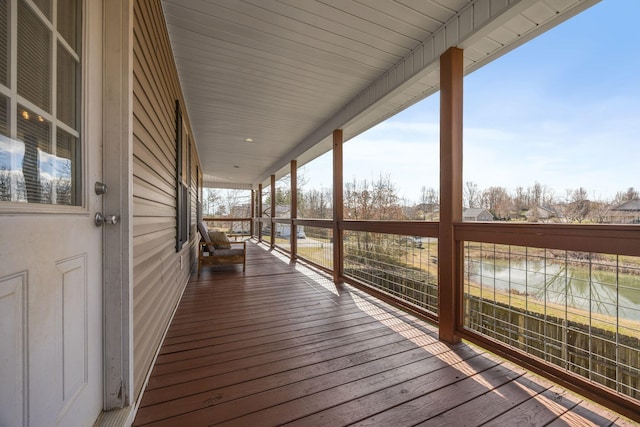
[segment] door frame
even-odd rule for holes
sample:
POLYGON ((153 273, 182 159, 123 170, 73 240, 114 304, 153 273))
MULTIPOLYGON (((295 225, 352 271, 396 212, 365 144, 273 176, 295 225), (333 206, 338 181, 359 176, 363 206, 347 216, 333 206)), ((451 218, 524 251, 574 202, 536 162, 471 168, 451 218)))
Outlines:
POLYGON ((104 392, 104 410, 121 408, 131 405, 134 399, 133 362, 133 303, 132 184, 133 152, 132 132, 133 78, 133 0, 103 0, 103 178, 108 190, 103 200, 103 213, 120 217, 117 225, 104 225, 103 242, 104 392))

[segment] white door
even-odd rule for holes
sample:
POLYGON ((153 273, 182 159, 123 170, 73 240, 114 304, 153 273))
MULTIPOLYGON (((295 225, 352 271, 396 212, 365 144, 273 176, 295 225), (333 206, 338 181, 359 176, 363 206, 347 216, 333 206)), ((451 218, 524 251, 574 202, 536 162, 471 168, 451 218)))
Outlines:
POLYGON ((101 411, 103 402, 102 331, 102 228, 94 224, 94 214, 102 209, 102 197, 94 189, 94 183, 102 180, 101 2, 76 0, 1 0, 0 5, 0 156, 0 426, 90 426, 101 411))

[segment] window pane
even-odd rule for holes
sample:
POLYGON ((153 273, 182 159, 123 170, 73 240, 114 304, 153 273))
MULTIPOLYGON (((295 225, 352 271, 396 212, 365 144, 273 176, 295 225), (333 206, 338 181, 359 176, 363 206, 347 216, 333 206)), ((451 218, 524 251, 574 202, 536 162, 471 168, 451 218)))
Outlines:
POLYGON ((18 57, 17 61, 18 75, 17 89, 19 94, 45 110, 50 112, 50 79, 51 71, 50 32, 33 11, 21 0, 18 10, 18 57))
POLYGON ((81 173, 81 164, 80 145, 77 138, 58 128, 57 133, 57 143, 56 156, 53 156, 55 161, 54 177, 56 192, 56 204, 73 205, 80 205, 81 173))
POLYGON ((59 119, 73 128, 77 129, 77 105, 78 71, 78 64, 72 56, 60 43, 58 43, 57 74, 57 114, 59 119))
POLYGON ((2 135, 9 136, 9 98, 8 98, 0 94, 0 134, 2 135))
POLYGON ((78 18, 80 15, 80 8, 77 0, 58 0, 57 27, 59 32, 74 50, 78 53, 79 27, 77 24, 78 18))
POLYGON ((22 164, 24 153, 24 143, 14 140, 0 134, 0 201, 26 201, 25 186, 22 171, 22 164))
POLYGON ((38 7, 45 16, 49 19, 51 19, 51 0, 33 0, 33 1, 38 7))
POLYGON ((51 152, 50 136, 51 132, 51 124, 41 117, 19 105, 17 121, 18 139, 24 143, 24 153, 21 166, 26 190, 26 198, 29 203, 50 203, 51 199, 51 176, 48 163, 51 152))
POLYGON ((9 27, 8 23, 9 17, 8 1, 4 0, 0 2, 0 84, 7 85, 8 79, 9 47, 8 45, 9 41, 8 33, 9 27))

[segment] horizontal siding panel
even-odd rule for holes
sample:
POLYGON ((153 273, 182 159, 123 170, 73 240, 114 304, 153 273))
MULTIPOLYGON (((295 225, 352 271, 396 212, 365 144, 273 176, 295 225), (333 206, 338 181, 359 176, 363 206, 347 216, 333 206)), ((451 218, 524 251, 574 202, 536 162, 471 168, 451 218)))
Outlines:
MULTIPOLYGON (((138 156, 134 156, 133 162, 136 169, 136 175, 139 179, 149 183, 153 182, 155 187, 160 191, 171 196, 175 200, 176 189, 175 186, 175 179, 171 182, 167 181, 168 176, 162 176, 158 174, 158 169, 154 169, 154 166, 138 156)), ((175 202, 171 203, 175 205, 175 202)))
POLYGON ((133 191, 134 197, 141 199, 152 200, 155 202, 160 203, 167 206, 171 206, 175 204, 175 197, 165 192, 161 191, 148 182, 141 179, 137 177, 134 177, 133 182, 133 191))
MULTIPOLYGON (((157 146, 159 152, 163 154, 165 159, 169 160, 175 157, 175 146, 174 142, 175 136, 175 97, 168 96, 162 99, 150 97, 146 90, 137 78, 134 81, 134 93, 133 102, 135 114, 134 115, 134 125, 142 126, 152 142, 157 146), (143 108, 158 102, 164 102, 164 108, 158 108, 150 110, 143 108), (165 119, 165 123, 158 122, 165 119)), ((143 134, 139 129, 135 128, 136 134, 143 134)), ((141 141, 146 139, 141 137, 141 141)))
MULTIPOLYGON (((140 275, 136 290, 139 296, 134 303, 134 312, 143 315, 145 311, 154 308, 148 303, 149 299, 160 298, 167 298, 166 291, 158 292, 159 289, 163 290, 167 287, 178 284, 170 280, 177 280, 176 273, 179 261, 175 260, 175 251, 171 251, 166 253, 157 255, 156 257, 148 259, 141 264, 134 266, 134 271, 140 275), (159 273, 164 269, 168 269, 174 274, 168 274, 164 277, 159 277, 159 273)), ((140 318, 141 323, 154 320, 140 318)))
MULTIPOLYGON (((134 385, 136 397, 141 392, 142 386, 171 314, 188 279, 190 259, 180 268, 180 256, 191 257, 192 245, 179 253, 175 251, 176 222, 175 121, 175 99, 183 100, 159 0, 134 2, 134 14, 133 153, 133 257, 134 283, 133 287, 134 371, 134 385)), ((197 151, 192 156, 192 165, 198 165, 197 151)), ((186 109, 182 114, 188 125, 186 109)))
MULTIPOLYGON (((170 48, 168 37, 165 32, 159 32, 159 25, 155 25, 154 21, 149 20, 142 23, 146 31, 141 31, 136 34, 136 38, 138 49, 134 49, 134 54, 139 54, 139 60, 135 62, 143 73, 141 81, 148 81, 151 85, 150 89, 145 90, 145 95, 150 96, 155 95, 157 105, 165 105, 162 100, 167 96, 175 96, 179 91, 179 84, 177 84, 177 72, 173 66, 173 55, 170 48), (169 47, 166 49, 158 49, 159 46, 169 47), (153 51, 153 55, 144 54, 153 51)), ((161 13, 160 10, 152 11, 148 9, 142 12, 142 16, 148 16, 152 17, 161 13)), ((172 116, 170 112, 165 112, 166 116, 162 121, 166 125, 170 125, 172 116)), ((143 3, 138 1, 136 5, 144 9, 144 5, 149 6, 149 2, 143 3)), ((134 76, 136 69, 134 65, 134 76)))
POLYGON ((134 237, 136 237, 164 230, 173 229, 174 231, 176 227, 175 218, 167 217, 133 217, 133 225, 134 237))
POLYGON ((138 236, 134 241, 134 252, 136 253, 136 257, 134 261, 134 266, 139 262, 147 258, 157 258, 158 252, 158 248, 167 247, 164 243, 175 239, 175 228, 154 233, 138 236))
POLYGON ((138 198, 134 196, 134 210, 133 215, 136 216, 167 217, 175 217, 176 213, 176 210, 174 206, 169 206, 152 201, 138 198))
MULTIPOLYGON (((164 133, 153 124, 152 120, 149 116, 142 114, 135 114, 133 122, 133 127, 137 139, 135 142, 141 146, 139 148, 145 147, 152 153, 163 170, 170 174, 174 173, 176 155, 175 150, 175 124, 173 127, 170 135, 164 133), (171 144, 170 149, 163 146, 167 144, 171 144)), ((149 104, 141 104, 138 99, 134 97, 134 108, 144 108, 149 104)))
POLYGON ((168 325, 169 317, 178 301, 182 289, 174 285, 174 289, 165 289, 163 293, 156 293, 156 298, 148 300, 148 311, 138 310, 139 315, 148 322, 140 321, 137 328, 134 327, 134 348, 151 348, 155 350, 148 355, 141 352, 134 356, 137 366, 141 365, 147 369, 139 369, 134 372, 135 379, 135 383, 142 385, 152 362, 156 349, 161 342, 164 331, 168 325), (158 313, 165 313, 165 316, 158 316, 158 313))
MULTIPOLYGON (((146 122, 151 127, 157 127, 159 132, 162 136, 155 141, 166 141, 166 137, 173 139, 175 126, 174 121, 174 108, 168 108, 175 101, 172 96, 168 93, 160 95, 153 91, 159 90, 157 86, 150 86, 151 83, 149 79, 162 78, 148 71, 142 70, 137 73, 134 66, 134 91, 136 95, 133 101, 145 105, 162 105, 165 107, 151 110, 137 110, 138 119, 141 116, 147 116, 151 119, 146 122)), ((164 148, 169 146, 165 144, 160 144, 164 148)), ((172 150, 167 150, 167 153, 172 150)))

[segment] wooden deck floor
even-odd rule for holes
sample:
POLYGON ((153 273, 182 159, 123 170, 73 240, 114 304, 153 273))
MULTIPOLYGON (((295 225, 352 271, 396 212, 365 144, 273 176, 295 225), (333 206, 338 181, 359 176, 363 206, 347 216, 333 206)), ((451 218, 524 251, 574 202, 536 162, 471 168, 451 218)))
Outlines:
POLYGON ((246 274, 239 266, 207 268, 199 278, 192 277, 171 325, 138 410, 134 425, 174 426, 226 425, 247 426, 296 425, 300 426, 347 425, 403 426, 407 425, 448 426, 512 426, 523 425, 542 426, 633 425, 617 415, 469 345, 448 346, 438 341, 436 329, 348 287, 338 290, 326 277, 300 265, 290 265, 286 257, 254 244, 247 244, 249 251, 246 274))

